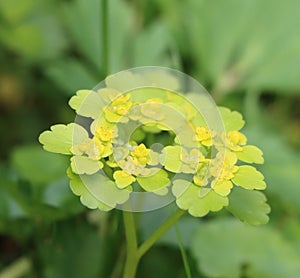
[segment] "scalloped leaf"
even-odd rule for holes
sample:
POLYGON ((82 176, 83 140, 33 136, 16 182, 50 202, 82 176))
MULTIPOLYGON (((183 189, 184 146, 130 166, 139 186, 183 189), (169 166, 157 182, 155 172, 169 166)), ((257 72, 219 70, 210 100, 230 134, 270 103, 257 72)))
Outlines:
POLYGON ((44 149, 50 152, 65 154, 71 154, 70 150, 72 146, 79 143, 88 137, 88 132, 84 128, 79 125, 74 123, 71 123, 67 125, 60 124, 51 126, 50 130, 44 131, 39 137, 39 141, 43 146, 44 149))
POLYGON ((232 182, 228 180, 220 180, 214 184, 213 189, 216 193, 223 196, 227 196, 230 192, 233 186, 232 182))
POLYGON ((181 159, 181 147, 179 146, 168 146, 164 148, 161 155, 160 156, 160 162, 163 166, 164 164, 165 169, 174 173, 178 173, 180 172, 181 164, 182 164, 181 159))
POLYGON ((167 172, 163 170, 159 170, 159 171, 154 174, 155 175, 145 177, 141 176, 137 177, 137 180, 140 185, 144 190, 148 192, 152 192, 156 193, 157 190, 159 194, 160 195, 164 193, 166 193, 169 191, 161 190, 166 187, 170 184, 170 181, 168 177, 168 173, 167 172))
POLYGON ((92 175, 81 175, 82 182, 90 193, 98 200, 106 204, 107 206, 116 207, 116 205, 125 203, 129 198, 131 191, 131 187, 126 187, 126 189, 119 189, 116 184, 116 183, 112 181, 106 176, 104 172, 98 172, 92 175))
POLYGON ((103 168, 103 164, 101 161, 93 160, 86 156, 73 156, 71 159, 71 167, 73 172, 77 174, 86 174, 90 175, 95 173, 101 169, 103 168))
POLYGON ((208 222, 203 222, 197 229, 190 243, 190 249, 198 268, 205 277, 218 277, 227 278, 250 277, 278 278, 285 277, 298 277, 300 269, 300 257, 290 243, 285 239, 283 235, 274 229, 263 227, 252 227, 236 220, 223 218, 224 219, 215 219, 208 222))
POLYGON ((221 114, 226 132, 234 131, 235 130, 239 130, 244 126, 245 122, 243 119, 242 115, 239 112, 235 111, 231 111, 230 109, 223 107, 219 107, 219 110, 221 114))
POLYGON ((252 145, 245 145, 247 146, 243 146, 243 150, 239 152, 236 152, 238 159, 245 162, 250 163, 264 164, 263 152, 257 147, 252 145))
POLYGON ((135 177, 128 173, 122 170, 118 170, 114 172, 113 177, 114 178, 116 183, 118 187, 122 189, 125 188, 130 185, 136 180, 135 177))
POLYGON ((105 106, 103 100, 99 94, 93 91, 89 90, 81 90, 77 91, 75 96, 73 96, 69 101, 69 106, 75 110, 77 114, 85 117, 89 117, 93 119, 95 119, 99 117, 101 112, 105 106))
POLYGON ((179 179, 173 182, 172 192, 176 197, 176 203, 178 207, 184 210, 188 210, 191 215, 197 217, 203 217, 211 211, 220 211, 223 207, 228 205, 228 198, 220 195, 211 190, 208 193, 201 197, 199 195, 200 188, 189 181, 179 179))
POLYGON ((237 187, 236 186, 229 196, 229 206, 225 207, 229 211, 236 217, 245 222, 252 225, 258 225, 265 224, 270 220, 267 214, 271 211, 270 207, 266 202, 267 200, 265 196, 262 192, 245 190, 245 189, 237 187))
POLYGON ((255 167, 247 165, 242 165, 241 167, 240 165, 238 170, 235 174, 233 179, 232 180, 233 183, 246 189, 252 190, 255 189, 262 190, 266 188, 266 184, 264 181, 264 177, 262 173, 258 171, 255 167))
POLYGON ((83 183, 79 175, 74 174, 71 169, 72 168, 68 168, 67 173, 67 174, 70 179, 70 187, 72 191, 75 195, 80 196, 80 200, 83 205, 91 209, 95 209, 98 208, 103 211, 108 211, 114 208, 110 206, 109 206, 102 202, 96 199, 89 191, 83 183))

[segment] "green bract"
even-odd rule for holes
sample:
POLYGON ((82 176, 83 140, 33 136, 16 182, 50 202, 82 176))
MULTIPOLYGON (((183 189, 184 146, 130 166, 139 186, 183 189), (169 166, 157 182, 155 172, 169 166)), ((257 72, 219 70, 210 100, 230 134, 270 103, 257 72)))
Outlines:
MULTIPOLYGON (((70 155, 70 165, 68 172, 72 191, 80 197, 82 203, 89 208, 97 208, 106 211, 126 203, 133 193, 144 193, 173 196, 179 208, 188 211, 192 216, 201 217, 212 211, 218 211, 225 207, 236 216, 247 222, 254 224, 266 223, 269 210, 264 194, 253 191, 266 189, 263 175, 254 167, 247 164, 254 163, 263 163, 262 151, 255 146, 247 145, 247 137, 239 131, 245 125, 241 114, 223 107, 217 108, 224 125, 222 130, 211 129, 206 123, 205 118, 188 99, 177 93, 155 87, 144 87, 125 92, 107 88, 96 90, 81 90, 69 100, 69 104, 81 118, 86 119, 87 124, 71 123, 67 125, 55 125, 40 135, 39 140, 47 151, 70 155)), ((191 99, 196 99, 195 94, 191 92, 191 99)))

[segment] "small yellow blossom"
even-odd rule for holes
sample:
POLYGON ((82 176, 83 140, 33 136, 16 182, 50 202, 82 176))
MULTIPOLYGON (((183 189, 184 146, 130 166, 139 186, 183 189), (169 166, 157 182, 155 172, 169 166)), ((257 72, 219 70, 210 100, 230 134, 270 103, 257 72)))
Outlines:
POLYGON ((208 184, 209 172, 209 160, 207 160, 207 161, 199 163, 197 167, 196 173, 193 179, 195 184, 199 186, 205 186, 208 184))
POLYGON ((235 165, 237 161, 237 158, 235 154, 229 151, 221 151, 223 152, 219 152, 214 160, 212 160, 212 164, 210 168, 210 172, 212 176, 216 178, 218 180, 229 180, 233 178, 234 177, 234 173, 238 171, 238 166, 235 165))
POLYGON ((103 158, 108 156, 112 154, 113 148, 112 144, 111 142, 107 142, 105 143, 101 141, 96 137, 94 137, 93 140, 98 147, 101 151, 101 157, 103 157, 103 158))
POLYGON ((105 142, 105 143, 110 141, 118 136, 116 128, 106 127, 98 126, 96 129, 95 135, 100 141, 105 142))
POLYGON ((196 134, 195 135, 194 140, 199 142, 203 145, 206 146, 210 146, 212 145, 212 141, 213 137, 217 134, 215 132, 210 130, 207 128, 202 126, 198 126, 195 131, 196 134))
POLYGON ((126 172, 131 174, 138 175, 140 174, 140 165, 137 159, 130 156, 129 155, 126 159, 119 161, 119 164, 122 169, 126 172))
POLYGON ((129 120, 127 116, 129 114, 129 110, 133 107, 133 103, 129 100, 131 96, 130 94, 122 94, 124 95, 120 95, 116 98, 105 108, 104 112, 105 116, 108 121, 113 123, 120 122, 126 122, 129 120))
POLYGON ((185 173, 193 173, 195 172, 197 167, 200 162, 204 162, 205 160, 205 158, 199 149, 194 148, 189 152, 186 150, 184 148, 182 154, 181 152, 180 158, 183 163, 181 167, 181 171, 185 173))
POLYGON ((150 151, 149 148, 148 150, 144 144, 141 144, 134 148, 134 149, 131 153, 131 154, 140 164, 145 165, 150 161, 150 154, 149 156, 150 151))
POLYGON ((247 139, 246 136, 238 131, 232 131, 227 134, 228 135, 223 134, 223 139, 225 136, 225 141, 226 147, 234 151, 242 151, 243 149, 241 146, 245 145, 247 143, 247 139))
POLYGON ((100 160, 101 156, 103 153, 105 148, 103 144, 100 142, 97 143, 93 140, 89 138, 87 138, 79 144, 76 145, 71 148, 71 152, 76 155, 81 155, 86 154, 90 159, 95 160, 100 160))

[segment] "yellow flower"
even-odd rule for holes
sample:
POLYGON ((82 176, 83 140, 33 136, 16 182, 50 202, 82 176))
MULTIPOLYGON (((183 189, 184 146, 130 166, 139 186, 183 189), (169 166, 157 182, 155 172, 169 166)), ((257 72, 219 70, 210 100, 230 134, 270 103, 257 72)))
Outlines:
POLYGON ((93 140, 98 147, 100 150, 101 148, 101 157, 106 157, 112 154, 112 144, 111 142, 107 142, 105 143, 100 140, 96 137, 93 137, 93 140))
POLYGON ((205 158, 199 149, 195 149, 195 148, 191 150, 190 151, 190 152, 184 149, 180 156, 181 160, 183 163, 181 167, 181 171, 185 173, 193 173, 195 172, 197 167, 200 162, 204 162, 205 160, 205 158))
POLYGON ((103 144, 100 142, 98 143, 93 140, 94 139, 87 138, 79 144, 76 145, 71 148, 71 152, 76 155, 81 155, 86 154, 90 159, 95 160, 100 160, 101 156, 103 153, 105 148, 103 144))
POLYGON ((226 147, 234 151, 241 151, 244 149, 240 146, 247 144, 247 140, 246 136, 241 133, 237 131, 232 131, 227 134, 228 135, 223 134, 223 137, 225 137, 225 141, 226 147))
POLYGON ((95 136, 101 141, 105 143, 110 141, 118 136, 117 133, 117 129, 114 127, 106 127, 98 126, 96 129, 95 136))
POLYGON ((209 160, 204 161, 206 162, 200 162, 197 167, 196 173, 193 179, 195 184, 199 186, 205 186, 208 184, 209 172, 209 160))
POLYGON ((195 134, 194 140, 199 142, 203 145, 206 146, 210 146, 212 145, 212 141, 213 137, 217 134, 215 132, 210 130, 207 128, 202 126, 198 126, 195 131, 196 135, 195 134))
POLYGON ((119 161, 119 164, 123 170, 124 171, 131 174, 138 175, 139 175, 141 171, 140 169, 140 165, 137 159, 130 156, 129 155, 126 159, 119 161))
POLYGON ((134 148, 134 149, 131 153, 131 154, 140 164, 145 165, 150 161, 150 154, 149 156, 150 150, 146 148, 144 144, 141 144, 134 148))
POLYGON ((211 175, 217 179, 218 180, 229 180, 233 178, 234 177, 234 173, 238 171, 238 166, 235 165, 237 161, 237 158, 235 153, 228 151, 222 151, 217 154, 216 158, 212 161, 212 166, 211 164, 210 171, 211 175))
POLYGON ((129 99, 130 99, 131 95, 129 94, 121 95, 120 95, 116 98, 107 106, 106 107, 104 111, 105 116, 108 121, 113 123, 120 122, 128 122, 129 119, 128 119, 127 115, 133 104, 129 99))

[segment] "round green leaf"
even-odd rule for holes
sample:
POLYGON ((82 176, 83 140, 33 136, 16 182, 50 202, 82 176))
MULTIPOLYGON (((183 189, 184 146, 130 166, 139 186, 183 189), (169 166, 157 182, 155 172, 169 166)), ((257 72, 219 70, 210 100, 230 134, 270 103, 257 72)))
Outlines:
POLYGON ((299 255, 284 237, 282 233, 277 232, 276 229, 272 229, 265 227, 253 227, 232 219, 221 218, 201 223, 198 227, 190 243, 190 250, 201 273, 206 277, 217 277, 228 278, 251 277, 277 278, 286 277, 298 277, 300 269, 299 263, 300 259, 299 255))
POLYGON ((84 128, 79 125, 74 123, 69 123, 71 124, 65 125, 61 124, 55 125, 50 128, 51 130, 44 131, 39 137, 39 141, 43 146, 44 149, 50 152, 65 154, 71 154, 70 150, 72 146, 79 143, 86 138, 88 138, 88 132, 84 128))
POLYGON ((94 119, 98 118, 104 106, 105 106, 101 97, 99 94, 93 91, 89 90, 80 90, 78 91, 77 91, 76 95, 71 98, 69 102, 70 107, 74 109, 78 115, 84 116, 85 117, 89 117, 94 119))
POLYGON ((268 222, 269 218, 267 214, 270 213, 270 206, 266 202, 267 200, 265 196, 262 192, 245 190, 245 189, 237 187, 236 186, 229 196, 229 205, 225 208, 229 211, 235 216, 241 220, 249 224, 254 225, 266 224, 268 222))
POLYGON ((68 168, 67 173, 67 174, 70 179, 70 187, 72 191, 75 195, 80 196, 80 200, 83 205, 91 209, 94 209, 99 208, 100 210, 107 211, 108 211, 114 208, 112 207, 111 207, 104 203, 100 201, 92 195, 83 183, 79 175, 74 174, 71 169, 72 168, 68 168))
POLYGON ((114 172, 113 177, 114 178, 116 183, 118 187, 122 189, 125 188, 133 183, 136 179, 132 175, 125 172, 121 170, 118 170, 114 172))
POLYGON ((241 114, 236 111, 231 111, 230 109, 223 107, 219 107, 219 108, 226 132, 234 131, 235 130, 239 130, 243 127, 245 123, 241 114))
MULTIPOLYGON (((142 176, 137 177, 137 180, 141 187, 146 191, 150 192, 154 192, 162 189, 166 187, 170 184, 170 181, 168 177, 168 173, 167 172, 163 170, 159 170, 158 172, 151 176, 144 177, 142 176)), ((165 190, 160 192, 161 194, 165 192, 167 193, 165 190)))
POLYGON ((73 156, 71 159, 71 167, 73 172, 77 174, 88 174, 90 175, 95 173, 100 170, 103 166, 103 164, 101 161, 93 160, 86 156, 73 156))
POLYGON ((168 146, 163 149, 162 154, 160 157, 160 162, 163 166, 164 164, 165 169, 171 172, 176 173, 180 172, 181 164, 182 164, 181 159, 181 147, 179 146, 168 146))
POLYGON ((211 211, 220 211, 223 207, 228 205, 228 198, 220 195, 211 190, 205 195, 201 197, 199 195, 200 188, 192 183, 188 181, 184 180, 176 180, 173 184, 172 192, 176 197, 176 203, 178 207, 184 210, 188 210, 191 215, 197 217, 203 217, 211 211))

